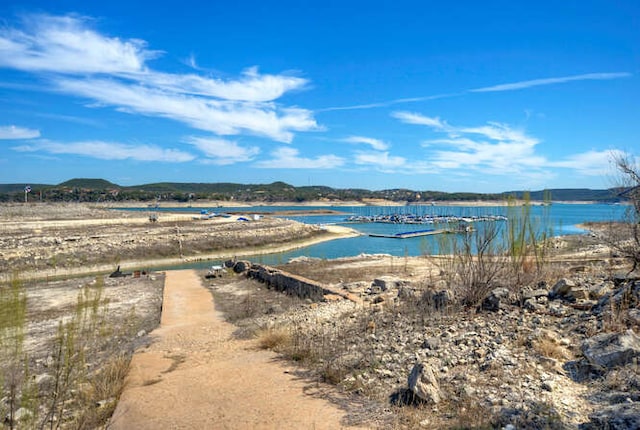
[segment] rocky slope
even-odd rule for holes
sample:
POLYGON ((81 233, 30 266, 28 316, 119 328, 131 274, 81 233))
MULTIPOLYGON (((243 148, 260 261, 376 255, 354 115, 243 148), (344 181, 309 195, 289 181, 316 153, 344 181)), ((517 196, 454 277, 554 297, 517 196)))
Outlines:
POLYGON ((391 403, 401 407, 394 426, 436 428, 478 426, 513 428, 636 428, 640 422, 640 374, 636 362, 640 352, 640 338, 635 334, 640 327, 640 280, 609 275, 596 270, 574 273, 551 284, 539 283, 514 292, 507 287, 492 291, 478 308, 462 307, 450 291, 440 289, 444 284, 433 277, 421 281, 394 276, 384 276, 336 285, 362 297, 365 305, 357 305, 346 301, 302 305, 289 311, 271 308, 245 325, 289 332, 289 341, 273 348, 315 370, 319 378, 335 383, 354 394, 374 400, 384 409, 391 403))

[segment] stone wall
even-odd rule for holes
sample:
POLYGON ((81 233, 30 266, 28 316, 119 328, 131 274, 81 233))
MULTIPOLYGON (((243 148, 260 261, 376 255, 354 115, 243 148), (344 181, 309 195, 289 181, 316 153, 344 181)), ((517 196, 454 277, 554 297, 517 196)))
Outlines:
POLYGON ((245 274, 249 277, 258 280, 268 285, 268 287, 276 290, 285 292, 290 295, 295 295, 304 299, 309 299, 313 301, 322 301, 325 294, 335 294, 320 283, 309 279, 267 266, 256 264, 252 264, 245 274))

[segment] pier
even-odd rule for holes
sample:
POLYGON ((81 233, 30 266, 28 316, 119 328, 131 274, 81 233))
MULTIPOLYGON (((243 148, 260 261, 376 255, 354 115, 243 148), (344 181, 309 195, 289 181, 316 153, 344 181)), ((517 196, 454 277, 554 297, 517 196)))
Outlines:
POLYGON ((423 230, 409 231, 401 233, 391 234, 373 233, 369 233, 369 237, 382 237, 390 239, 408 239, 414 237, 426 236, 430 236, 435 234, 464 233, 468 233, 474 230, 469 227, 450 230, 452 229, 442 229, 434 230, 436 229, 423 230))

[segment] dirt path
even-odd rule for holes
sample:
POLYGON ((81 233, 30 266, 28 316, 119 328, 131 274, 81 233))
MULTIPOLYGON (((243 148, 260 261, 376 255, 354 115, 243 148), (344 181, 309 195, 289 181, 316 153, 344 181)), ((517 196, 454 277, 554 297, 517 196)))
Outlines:
POLYGON ((201 284, 195 271, 167 271, 161 326, 153 332, 154 343, 134 355, 127 380, 127 385, 109 426, 112 430, 129 429, 330 429, 348 428, 341 423, 346 413, 335 404, 321 398, 321 390, 328 390, 312 382, 298 379, 279 363, 273 353, 257 349, 254 342, 234 339, 231 335, 235 327, 226 322, 214 309, 212 296, 201 284))

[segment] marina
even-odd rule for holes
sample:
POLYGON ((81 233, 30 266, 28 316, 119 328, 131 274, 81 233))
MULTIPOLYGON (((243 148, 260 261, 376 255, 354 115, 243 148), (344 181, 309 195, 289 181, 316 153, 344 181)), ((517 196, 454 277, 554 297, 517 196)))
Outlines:
POLYGON ((355 215, 346 218, 344 222, 355 223, 376 223, 399 224, 425 224, 448 223, 468 223, 479 222, 502 221, 507 221, 508 217, 501 215, 477 215, 471 216, 443 215, 426 214, 422 215, 408 213, 406 214, 399 214, 394 214, 355 215))

